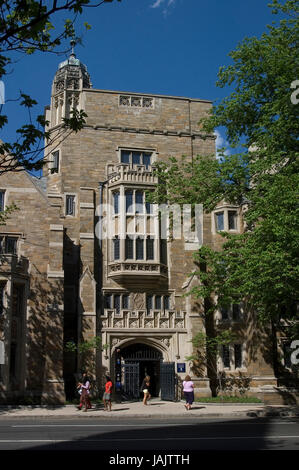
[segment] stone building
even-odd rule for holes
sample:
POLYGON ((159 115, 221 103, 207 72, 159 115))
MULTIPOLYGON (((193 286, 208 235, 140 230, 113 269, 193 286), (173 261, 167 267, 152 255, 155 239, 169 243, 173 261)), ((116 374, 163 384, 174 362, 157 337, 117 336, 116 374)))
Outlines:
MULTIPOLYGON (((0 277, 1 296, 0 337, 4 359, 1 368, 0 395, 2 400, 26 396, 40 397, 43 402, 62 402, 74 393, 76 375, 83 366, 81 357, 74 353, 65 351, 64 344, 71 341, 77 343, 101 336, 103 349, 91 351, 88 358, 89 372, 100 389, 106 374, 110 374, 115 382, 116 362, 120 362, 123 397, 138 396, 140 383, 146 373, 153 377, 154 395, 174 400, 179 381, 188 373, 194 378, 197 396, 211 396, 210 381, 205 370, 196 378, 186 357, 192 354, 192 337, 203 328, 201 315, 202 303, 184 295, 197 280, 187 274, 195 270, 192 255, 200 243, 187 235, 170 241, 161 238, 161 228, 153 207, 145 201, 145 192, 154 188, 157 181, 152 171, 154 162, 184 155, 191 159, 198 154, 210 156, 215 153, 215 137, 210 135, 204 141, 198 122, 211 107, 211 102, 199 99, 93 89, 86 67, 73 55, 59 66, 53 81, 50 106, 45 109, 52 139, 46 152, 42 179, 38 179, 24 172, 3 174, 0 178, 1 203, 2 207, 14 202, 19 208, 0 229, 1 256, 0 277), (73 107, 84 110, 88 114, 83 130, 69 135, 62 127, 63 117, 68 117, 73 107)), ((252 377, 250 394, 261 395, 263 386, 271 387, 277 383, 270 361, 265 352, 265 340, 245 318, 241 306, 233 305, 230 309, 217 313, 215 320, 219 326, 230 324, 239 334, 240 341, 221 350, 218 367, 233 373, 241 372, 252 377)), ((223 229, 234 232, 242 230, 241 209, 224 203, 212 214, 204 214, 201 227, 203 243, 218 248, 222 240, 218 232, 223 229)))

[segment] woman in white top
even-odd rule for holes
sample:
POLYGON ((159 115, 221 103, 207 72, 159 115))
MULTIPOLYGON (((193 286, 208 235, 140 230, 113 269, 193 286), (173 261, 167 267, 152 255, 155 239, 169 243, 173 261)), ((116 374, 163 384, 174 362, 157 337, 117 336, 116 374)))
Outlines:
POLYGON ((188 374, 185 378, 185 379, 183 382, 183 390, 186 401, 186 402, 185 406, 186 410, 190 410, 192 405, 194 401, 194 384, 192 381, 190 376, 188 374))

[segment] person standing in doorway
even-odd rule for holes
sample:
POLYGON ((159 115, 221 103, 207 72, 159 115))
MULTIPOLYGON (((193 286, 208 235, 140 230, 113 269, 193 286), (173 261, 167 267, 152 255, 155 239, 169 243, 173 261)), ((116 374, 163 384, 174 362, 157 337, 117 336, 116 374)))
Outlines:
POLYGON ((143 405, 148 405, 147 401, 151 398, 150 389, 151 391, 150 376, 147 375, 143 380, 141 387, 141 391, 142 391, 144 395, 143 400, 143 405))
POLYGON ((110 377, 106 377, 105 391, 103 395, 104 411, 111 411, 112 406, 111 401, 111 397, 112 389, 113 385, 110 377))
POLYGON ((190 410, 194 401, 194 384, 192 381, 190 376, 188 374, 185 378, 185 379, 183 382, 183 390, 186 401, 186 402, 185 406, 186 410, 190 410))

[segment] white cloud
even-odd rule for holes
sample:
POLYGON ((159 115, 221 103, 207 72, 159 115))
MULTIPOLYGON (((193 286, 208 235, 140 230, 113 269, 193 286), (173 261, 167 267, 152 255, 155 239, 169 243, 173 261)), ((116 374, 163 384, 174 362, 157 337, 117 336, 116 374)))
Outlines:
POLYGON ((224 153, 224 155, 229 155, 230 153, 228 148, 229 146, 228 142, 227 142, 218 130, 215 130, 216 142, 215 141, 216 147, 216 158, 220 159, 222 155, 220 154, 224 153), (220 152, 220 149, 224 149, 222 148, 226 148, 224 151, 220 152))
POLYGON ((149 6, 152 8, 158 8, 163 5, 165 6, 163 10, 163 14, 167 14, 169 6, 174 5, 174 4, 176 0, 157 0, 152 4, 149 6))
POLYGON ((163 0, 157 0, 154 2, 155 3, 151 5, 151 8, 157 8, 165 1, 163 0))

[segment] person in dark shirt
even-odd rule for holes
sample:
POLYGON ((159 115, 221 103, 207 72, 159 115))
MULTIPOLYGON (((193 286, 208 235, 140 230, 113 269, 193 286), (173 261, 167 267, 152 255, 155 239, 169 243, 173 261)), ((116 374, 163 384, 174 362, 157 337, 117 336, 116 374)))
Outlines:
POLYGON ((143 403, 144 405, 148 405, 147 401, 151 398, 150 390, 151 390, 150 380, 150 376, 147 375, 143 380, 141 387, 141 390, 144 394, 143 403))

